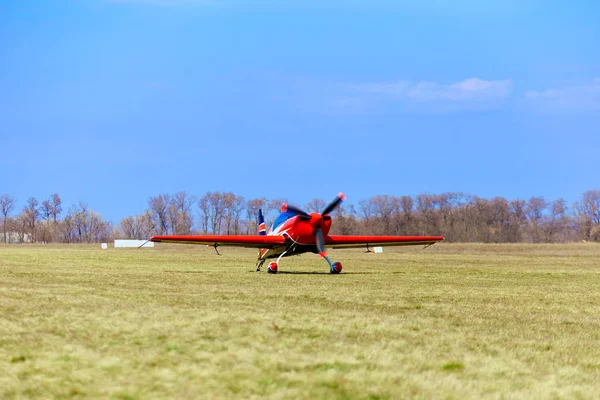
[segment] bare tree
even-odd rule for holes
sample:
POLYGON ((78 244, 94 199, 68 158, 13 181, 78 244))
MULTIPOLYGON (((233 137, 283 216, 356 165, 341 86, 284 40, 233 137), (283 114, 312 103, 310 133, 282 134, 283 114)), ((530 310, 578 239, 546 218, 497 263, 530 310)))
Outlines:
POLYGON ((526 204, 524 200, 517 199, 510 202, 509 206, 510 218, 510 242, 519 242, 523 241, 523 233, 527 223, 526 204))
POLYGON ((211 210, 210 203, 210 192, 201 197, 198 203, 198 207, 200 212, 200 216, 201 228, 204 233, 208 233, 209 227, 209 223, 211 210))
POLYGON ((600 225, 600 190, 590 190, 585 192, 582 196, 581 206, 584 213, 590 219, 592 223, 596 225, 600 225))
POLYGON ((200 199, 198 204, 201 212, 200 216, 204 231, 208 234, 209 228, 211 233, 216 235, 220 234, 221 229, 221 225, 223 221, 226 206, 223 193, 218 192, 208 192, 202 197, 200 199))
POLYGON ((224 202, 223 195, 219 192, 215 192, 210 194, 209 198, 209 202, 211 209, 211 215, 210 219, 211 225, 211 229, 212 233, 217 235, 220 234, 221 227, 221 223, 223 219, 224 213, 224 202))
POLYGON ((256 198, 246 201, 246 218, 247 216, 246 227, 247 227, 246 234, 256 234, 258 229, 258 225, 257 221, 258 215, 258 210, 263 209, 266 215, 267 198, 256 198))
POLYGON ((120 234, 126 239, 138 239, 139 230, 134 217, 129 216, 120 221, 119 227, 120 229, 120 234))
MULTIPOLYGON (((193 219, 191 211, 192 205, 196 202, 196 198, 187 194, 185 191, 180 191, 173 196, 171 200, 171 204, 174 208, 175 216, 174 225, 172 229, 175 234, 182 235, 189 235, 191 232, 193 224, 193 219)), ((173 225, 173 219, 171 216, 172 223, 173 225)))
POLYGON ((48 200, 44 200, 41 205, 39 209, 41 218, 45 220, 45 225, 43 225, 41 229, 42 231, 40 235, 41 240, 45 242, 52 242, 52 236, 50 224, 51 212, 50 204, 48 200))
POLYGON ((397 214, 396 216, 397 222, 398 234, 413 234, 413 209, 414 203, 412 197, 408 196, 402 196, 394 200, 397 214))
POLYGON ((436 232, 439 232, 439 228, 438 224, 439 216, 436 211, 436 199, 434 195, 426 194, 421 194, 416 196, 417 203, 416 205, 416 209, 422 219, 421 234, 428 234, 436 232))
POLYGON ((114 235, 129 239, 148 239, 156 233, 155 230, 156 225, 149 210, 145 210, 144 214, 135 216, 136 217, 129 216, 123 219, 116 230, 114 235))
POLYGON ((27 201, 27 203, 23 210, 23 214, 27 228, 30 239, 32 242, 36 242, 36 227, 38 219, 40 213, 38 207, 38 201, 34 197, 30 197, 27 201))
POLYGON ((153 215, 156 220, 156 224, 158 228, 161 235, 168 233, 168 228, 169 226, 167 218, 167 209, 169 205, 170 200, 170 196, 167 194, 162 194, 157 196, 148 198, 148 204, 153 215))
POLYGON ((585 192, 582 196, 580 202, 576 202, 573 206, 575 223, 577 228, 580 239, 600 241, 600 190, 591 190, 585 192))
MULTIPOLYGON (((267 208, 265 213, 265 220, 270 213, 280 214, 282 207, 284 203, 287 203, 287 200, 279 198, 278 199, 274 199, 269 201, 267 205, 267 208)), ((270 219, 269 224, 269 225, 273 223, 275 219, 270 219)))
POLYGON ((0 210, 3 216, 3 232, 4 242, 8 244, 7 235, 7 228, 8 216, 12 211, 14 207, 15 199, 7 194, 3 194, 0 198, 0 210))
POLYGON ((542 197, 531 197, 527 204, 526 212, 529 219, 532 225, 531 230, 532 234, 531 235, 533 242, 540 242, 540 228, 539 228, 544 212, 548 205, 547 201, 542 197))
POLYGON ((283 204, 287 202, 287 200, 279 198, 278 199, 274 199, 269 201, 267 205, 267 209, 265 214, 269 214, 273 211, 277 213, 281 212, 281 207, 282 209, 283 204))
POLYGON ((226 209, 225 213, 226 215, 227 234, 231 234, 232 232, 238 234, 240 233, 240 224, 241 214, 245 206, 245 199, 241 196, 237 196, 232 193, 227 193, 225 205, 226 209))
POLYGON ((55 193, 51 197, 49 201, 49 210, 52 217, 54 223, 57 223, 58 219, 58 215, 60 215, 62 211, 62 201, 59 196, 59 195, 55 193))
POLYGON ((311 212, 320 213, 326 206, 327 205, 325 201, 321 199, 315 198, 309 202, 305 207, 306 211, 310 213, 311 212))
POLYGON ((76 206, 71 207, 67 216, 63 222, 65 227, 69 231, 65 234, 71 242, 88 243, 94 242, 107 241, 111 236, 112 228, 111 224, 104 220, 102 216, 93 211, 88 208, 87 204, 81 202, 76 206))
POLYGON ((546 242, 550 243, 556 241, 556 235, 564 237, 567 233, 565 231, 568 223, 568 219, 566 215, 566 211, 567 209, 565 200, 561 198, 552 202, 549 207, 549 215, 542 217, 541 228, 544 233, 546 242))

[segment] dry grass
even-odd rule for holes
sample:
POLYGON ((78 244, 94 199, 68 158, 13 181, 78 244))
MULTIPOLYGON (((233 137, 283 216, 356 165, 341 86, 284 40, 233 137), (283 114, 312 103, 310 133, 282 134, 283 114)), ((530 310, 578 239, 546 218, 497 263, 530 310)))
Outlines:
POLYGON ((313 255, 283 259, 278 276, 253 272, 254 251, 224 249, 221 258, 205 247, 166 245, 155 249, 133 250, 118 249, 100 250, 98 246, 0 246, 0 398, 203 398, 482 398, 594 398, 600 391, 600 245, 482 245, 440 244, 424 250, 406 248, 368 255, 357 251, 332 251, 333 258, 344 262, 344 272, 338 276, 329 275, 326 263, 313 255))

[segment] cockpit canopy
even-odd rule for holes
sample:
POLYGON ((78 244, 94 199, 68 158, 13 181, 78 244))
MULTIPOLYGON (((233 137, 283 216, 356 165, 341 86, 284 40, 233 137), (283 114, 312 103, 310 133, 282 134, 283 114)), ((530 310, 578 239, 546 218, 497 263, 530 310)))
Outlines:
POLYGON ((274 222, 271 230, 273 231, 275 230, 286 221, 291 218, 296 216, 300 214, 287 210, 286 210, 278 216, 274 222))

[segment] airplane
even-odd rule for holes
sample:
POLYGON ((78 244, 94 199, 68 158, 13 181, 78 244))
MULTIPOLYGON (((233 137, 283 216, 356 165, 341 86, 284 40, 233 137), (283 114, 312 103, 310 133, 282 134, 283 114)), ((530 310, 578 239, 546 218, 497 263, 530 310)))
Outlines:
POLYGON ((178 236, 174 235, 166 236, 153 236, 149 240, 153 242, 165 243, 200 244, 213 246, 218 253, 217 246, 233 246, 259 249, 256 265, 258 273, 267 259, 277 259, 268 264, 267 271, 272 274, 277 273, 280 260, 284 257, 310 252, 319 255, 327 261, 332 274, 339 274, 342 270, 342 264, 338 262, 332 262, 327 255, 327 246, 334 249, 343 248, 357 248, 364 247, 368 250, 376 246, 391 246, 422 245, 429 246, 444 240, 444 236, 351 236, 329 235, 332 222, 331 213, 346 199, 344 193, 339 193, 330 204, 325 207, 321 213, 308 213, 299 208, 286 203, 282 205, 281 213, 275 220, 268 234, 261 209, 258 213, 258 235, 232 235, 178 236))

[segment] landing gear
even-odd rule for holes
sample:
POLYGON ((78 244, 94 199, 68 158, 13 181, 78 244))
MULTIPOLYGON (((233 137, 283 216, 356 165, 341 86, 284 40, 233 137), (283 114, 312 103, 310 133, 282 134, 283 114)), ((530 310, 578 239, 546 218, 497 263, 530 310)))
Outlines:
POLYGON ((267 269, 268 273, 275 274, 277 273, 277 270, 278 266, 277 262, 270 262, 267 269))
POLYGON ((257 260, 257 267, 256 272, 260 272, 260 270, 265 261, 264 259, 261 259, 257 260))
POLYGON ((330 272, 333 274, 339 274, 342 270, 342 264, 339 262, 333 262, 333 264, 329 258, 328 258, 326 254, 322 253, 319 254, 328 262, 328 263, 330 267, 330 272))
POLYGON ((339 262, 334 262, 331 266, 330 268, 330 272, 333 274, 339 274, 342 270, 342 264, 339 262))

